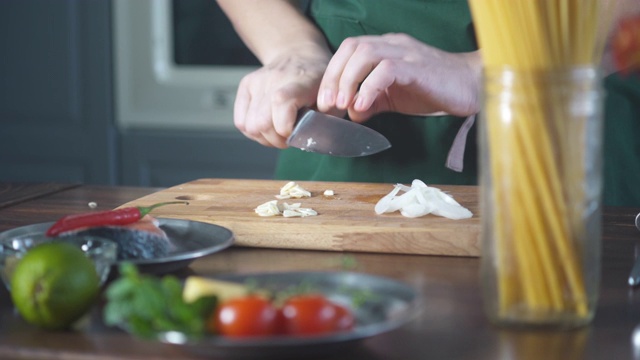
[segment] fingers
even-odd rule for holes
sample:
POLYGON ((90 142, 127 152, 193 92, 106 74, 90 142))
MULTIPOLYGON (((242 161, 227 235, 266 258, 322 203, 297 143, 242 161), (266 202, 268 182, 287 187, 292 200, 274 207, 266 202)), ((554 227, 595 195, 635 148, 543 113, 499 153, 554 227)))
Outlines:
POLYGON ((351 59, 358 46, 358 40, 354 38, 348 38, 343 42, 330 61, 321 82, 318 100, 318 107, 320 111, 329 111, 332 109, 341 109, 343 110, 347 108, 356 91, 358 83, 353 82, 357 75, 351 74, 350 79, 352 79, 350 84, 346 80, 341 82, 345 68, 351 59))
POLYGON ((298 82, 290 83, 276 91, 272 100, 273 108, 272 115, 273 115, 275 131, 282 137, 287 138, 291 133, 295 124, 299 109, 306 107, 310 107, 314 105, 317 97, 318 92, 317 88, 319 80, 312 83, 298 82))
POLYGON ((234 115, 233 115, 235 127, 243 134, 247 137, 255 141, 265 145, 265 141, 259 133, 254 132, 248 124, 248 114, 251 101, 251 93, 249 90, 250 76, 246 76, 240 81, 234 105, 234 115))
POLYGON ((287 148, 286 141, 294 126, 298 110, 304 106, 312 106, 315 102, 318 95, 318 90, 321 80, 330 58, 329 48, 313 43, 302 43, 283 50, 281 54, 259 69, 245 76, 240 83, 234 107, 234 125, 247 137, 258 142, 263 145, 280 148, 287 148))
POLYGON ((261 69, 245 77, 240 84, 234 107, 234 124, 245 136, 266 146, 281 148, 287 148, 286 141, 291 133, 296 120, 298 111, 301 107, 314 105, 317 94, 317 88, 320 76, 314 81, 295 80, 283 82, 281 77, 275 86, 273 79, 268 76, 270 69, 261 69))
POLYGON ((477 84, 480 72, 481 62, 467 61, 475 59, 475 55, 460 53, 449 53, 425 44, 406 34, 386 34, 379 36, 364 36, 347 39, 341 45, 329 64, 321 83, 317 101, 319 110, 325 112, 336 110, 347 110, 352 120, 362 122, 377 113, 391 111, 406 114, 426 114, 442 111, 455 115, 464 116, 477 112, 477 84))
POLYGON ((279 135, 274 128, 270 101, 266 101, 264 94, 260 85, 260 74, 253 73, 248 75, 240 82, 234 106, 234 124, 239 131, 249 138, 265 146, 281 148, 286 148, 286 139, 279 135))
POLYGON ((320 87, 319 95, 317 101, 319 111, 328 112, 336 109, 345 110, 351 105, 356 94, 358 86, 363 79, 367 76, 374 66, 376 59, 369 58, 373 55, 371 46, 362 43, 365 37, 359 38, 349 38, 344 41, 331 59, 323 77, 320 87))
POLYGON ((365 111, 372 105, 376 95, 389 85, 387 79, 380 79, 377 83, 373 82, 370 86, 378 86, 378 83, 384 83, 384 87, 378 87, 367 93, 365 97, 358 100, 362 94, 362 87, 373 74, 383 59, 392 59, 403 56, 399 47, 394 44, 391 37, 369 36, 362 36, 354 38, 349 38, 344 41, 334 55, 329 64, 322 80, 317 101, 319 110, 327 113, 333 109, 365 111))
POLYGON ((388 60, 384 60, 379 63, 377 67, 371 71, 369 75, 365 78, 361 85, 351 111, 355 113, 361 113, 363 117, 378 98, 391 86, 396 82, 396 71, 392 61, 388 60))

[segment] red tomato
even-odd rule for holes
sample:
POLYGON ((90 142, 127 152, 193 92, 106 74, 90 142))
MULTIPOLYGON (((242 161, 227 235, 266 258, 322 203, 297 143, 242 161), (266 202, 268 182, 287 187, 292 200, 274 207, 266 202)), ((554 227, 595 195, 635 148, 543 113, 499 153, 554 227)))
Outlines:
POLYGON ((331 302, 325 296, 310 294, 294 296, 288 299, 282 308, 283 330, 285 334, 296 335, 316 335, 351 329, 354 322, 353 317, 349 310, 331 302))
POLYGON ((278 310, 267 300, 261 297, 253 295, 229 300, 219 305, 209 322, 209 330, 226 336, 237 337, 268 336, 276 334, 278 327, 278 310))
POLYGON ((334 303, 336 310, 336 314, 335 331, 345 331, 353 329, 355 323, 355 319, 353 315, 349 309, 343 306, 334 303))
POLYGON ((617 69, 623 71, 631 71, 640 69, 640 16, 635 16, 633 17, 625 18, 620 21, 614 34, 612 44, 613 56, 617 69))

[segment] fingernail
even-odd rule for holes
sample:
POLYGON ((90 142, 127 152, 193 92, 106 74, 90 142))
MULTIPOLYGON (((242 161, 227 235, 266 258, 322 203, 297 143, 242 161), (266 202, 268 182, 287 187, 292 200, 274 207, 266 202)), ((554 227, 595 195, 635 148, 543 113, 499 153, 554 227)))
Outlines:
POLYGON ((359 111, 363 111, 366 109, 363 109, 364 105, 364 100, 362 97, 358 97, 355 102, 354 106, 355 110, 359 111))
POLYGON ((339 92, 338 93, 336 101, 336 105, 337 107, 342 109, 346 108, 347 104, 346 103, 346 98, 344 94, 345 93, 339 92))
POLYGON ((334 105, 334 96, 332 90, 328 89, 327 89, 323 91, 322 100, 322 101, 326 107, 330 107, 334 105))

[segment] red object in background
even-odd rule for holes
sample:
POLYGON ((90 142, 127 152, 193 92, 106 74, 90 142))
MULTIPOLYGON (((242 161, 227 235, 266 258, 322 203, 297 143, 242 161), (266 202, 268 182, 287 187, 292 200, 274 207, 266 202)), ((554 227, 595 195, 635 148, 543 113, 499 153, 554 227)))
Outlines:
POLYGON ((134 223, 138 221, 154 209, 161 206, 172 204, 187 204, 186 202, 180 201, 173 201, 169 202, 165 202, 146 207, 131 207, 114 210, 76 214, 66 216, 60 219, 47 230, 46 236, 51 237, 56 236, 62 233, 91 227, 106 226, 122 226, 134 223))
POLYGON ((330 301, 325 296, 309 294, 303 295, 293 296, 286 301, 282 309, 283 319, 283 326, 285 334, 302 336, 326 334, 341 331, 351 330, 354 325, 354 318, 351 312, 347 309, 330 301))
POLYGON ((626 73, 640 70, 640 15, 623 19, 619 22, 612 39, 612 48, 615 65, 617 70, 626 73))
POLYGON ((269 300, 256 295, 249 295, 249 296, 228 300, 220 305, 209 320, 208 327, 209 331, 213 333, 219 333, 225 336, 236 337, 244 337, 267 336, 275 335, 279 330, 278 326, 279 316, 278 311, 269 300))
POLYGON ((237 338, 284 335, 289 336, 307 336, 326 335, 336 332, 352 330, 355 324, 355 319, 350 309, 331 301, 321 294, 302 294, 289 297, 281 308, 277 308, 271 301, 257 295, 249 295, 228 300, 220 304, 208 320, 207 329, 212 333, 237 338))

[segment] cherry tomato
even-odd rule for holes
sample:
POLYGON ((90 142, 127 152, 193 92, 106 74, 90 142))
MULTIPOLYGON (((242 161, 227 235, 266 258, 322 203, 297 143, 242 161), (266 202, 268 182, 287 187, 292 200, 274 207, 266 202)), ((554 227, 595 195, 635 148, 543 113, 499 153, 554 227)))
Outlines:
POLYGON ((640 16, 635 16, 633 17, 625 18, 620 21, 614 34, 612 44, 613 56, 617 69, 624 72, 627 72, 640 69, 640 16))
POLYGON ((282 314, 283 322, 282 327, 285 334, 294 335, 315 335, 331 333, 337 331, 347 330, 353 328, 353 317, 348 309, 333 303, 323 296, 314 294, 307 294, 290 297, 284 304, 282 308, 282 314))
POLYGON ((336 309, 335 331, 345 331, 353 329, 355 323, 355 319, 353 315, 349 309, 341 305, 333 303, 336 309))
POLYGON ((219 305, 209 322, 208 327, 210 331, 226 336, 235 337, 245 337, 274 335, 278 330, 278 311, 271 302, 259 296, 254 295, 250 295, 245 297, 237 298, 229 300, 219 305))

